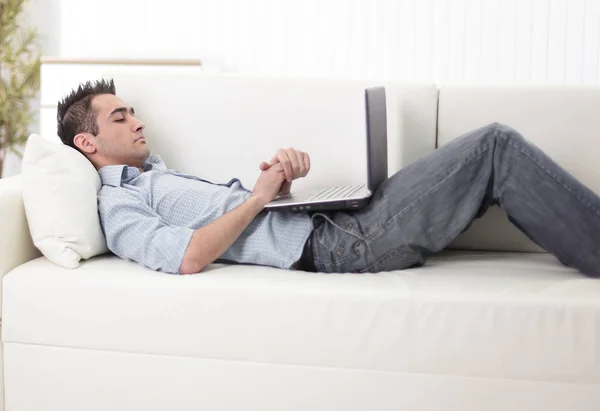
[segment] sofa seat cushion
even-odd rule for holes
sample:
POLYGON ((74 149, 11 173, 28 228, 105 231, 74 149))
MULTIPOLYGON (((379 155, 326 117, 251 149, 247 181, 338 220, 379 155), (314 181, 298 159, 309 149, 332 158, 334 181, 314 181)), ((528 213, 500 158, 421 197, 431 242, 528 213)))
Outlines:
POLYGON ((14 269, 4 279, 3 338, 5 342, 228 360, 401 372, 600 384, 600 281, 585 278, 573 270, 562 266, 549 254, 466 252, 441 253, 419 269, 373 274, 331 274, 296 272, 257 266, 233 265, 211 265, 203 274, 178 276, 155 272, 109 254, 84 261, 77 270, 62 269, 42 257, 14 269))

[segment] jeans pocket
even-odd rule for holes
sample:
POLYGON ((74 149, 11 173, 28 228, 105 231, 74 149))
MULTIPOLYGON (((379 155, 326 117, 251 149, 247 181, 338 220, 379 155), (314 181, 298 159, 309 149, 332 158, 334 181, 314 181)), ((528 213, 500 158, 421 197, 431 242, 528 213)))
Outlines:
POLYGON ((321 247, 324 248, 336 256, 341 257, 344 252, 348 236, 348 234, 338 229, 337 226, 331 225, 327 221, 315 231, 316 238, 321 247))
POLYGON ((365 254, 366 242, 357 228, 357 222, 351 216, 343 215, 340 213, 332 217, 331 215, 319 215, 322 219, 316 227, 313 235, 315 248, 315 264, 320 272, 356 272, 356 270, 366 265, 364 261, 365 254))

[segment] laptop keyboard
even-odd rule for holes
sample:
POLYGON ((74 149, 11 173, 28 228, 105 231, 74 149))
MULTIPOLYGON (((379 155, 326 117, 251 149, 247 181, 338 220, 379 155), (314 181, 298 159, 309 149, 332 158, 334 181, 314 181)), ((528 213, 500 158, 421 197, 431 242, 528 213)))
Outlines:
POLYGON ((317 201, 321 201, 330 199, 343 198, 347 198, 351 196, 356 192, 364 187, 364 185, 352 185, 348 186, 343 186, 333 187, 325 189, 313 196, 306 200, 312 202, 317 201))

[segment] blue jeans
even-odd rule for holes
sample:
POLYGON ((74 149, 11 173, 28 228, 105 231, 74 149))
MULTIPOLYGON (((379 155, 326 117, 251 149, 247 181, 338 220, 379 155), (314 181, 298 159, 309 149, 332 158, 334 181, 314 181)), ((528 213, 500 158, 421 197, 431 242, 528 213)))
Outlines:
POLYGON ((443 249, 468 228, 474 219, 482 216, 491 205, 497 204, 508 213, 510 221, 541 247, 554 255, 564 264, 570 266, 591 277, 600 277, 600 197, 579 182, 541 151, 508 126, 495 123, 461 136, 401 170, 381 184, 367 207, 361 210, 315 213, 312 217, 316 227, 311 237, 314 266, 318 272, 353 272, 358 273, 388 271, 423 265, 428 256, 443 249))

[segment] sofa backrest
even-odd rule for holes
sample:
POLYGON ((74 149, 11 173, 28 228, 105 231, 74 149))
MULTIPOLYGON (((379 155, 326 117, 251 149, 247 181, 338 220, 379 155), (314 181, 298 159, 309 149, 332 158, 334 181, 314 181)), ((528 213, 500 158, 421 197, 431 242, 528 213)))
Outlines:
MULTIPOLYGON (((514 128, 543 150, 559 164, 590 188, 600 195, 600 86, 585 87, 549 86, 499 87, 447 86, 440 89, 438 123, 438 147, 468 131, 492 122, 502 122, 514 128)), ((506 214, 497 207, 493 207, 488 213, 478 220, 452 244, 452 248, 467 249, 517 251, 544 251, 519 232, 507 219, 506 214)))
MULTIPOLYGON (((309 185, 350 184, 359 182, 366 171, 364 87, 384 85, 387 91, 389 167, 389 175, 459 135, 491 122, 503 122, 515 128, 593 190, 600 193, 600 114, 600 87, 522 86, 444 86, 439 90, 435 85, 380 81, 357 81, 333 79, 279 78, 223 74, 181 73, 176 75, 167 70, 148 73, 108 72, 103 76, 115 79, 118 95, 135 107, 138 115, 147 125, 146 134, 152 151, 161 155, 169 167, 216 181, 226 181, 236 176, 251 190, 259 174, 258 165, 262 160, 269 160, 277 148, 291 146, 310 152, 313 166, 309 176, 293 183, 297 190, 309 185)), ((501 210, 494 206, 483 218, 477 221, 450 246, 461 249, 543 252, 512 225, 501 210)))
POLYGON ((260 172, 257 165, 263 160, 269 161, 278 148, 291 146, 309 152, 311 156, 311 172, 307 177, 294 182, 294 189, 301 189, 306 185, 353 184, 363 181, 366 174, 365 113, 364 88, 384 84, 387 88, 389 168, 390 174, 435 148, 435 130, 438 90, 434 85, 419 85, 391 82, 253 77, 234 75, 193 73, 173 75, 167 71, 163 72, 134 74, 116 71, 104 73, 104 77, 114 78, 118 95, 134 107, 139 118, 146 123, 146 134, 151 150, 164 158, 169 167, 214 181, 227 181, 234 177, 240 178, 245 187, 251 190, 260 172))

